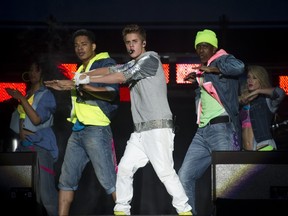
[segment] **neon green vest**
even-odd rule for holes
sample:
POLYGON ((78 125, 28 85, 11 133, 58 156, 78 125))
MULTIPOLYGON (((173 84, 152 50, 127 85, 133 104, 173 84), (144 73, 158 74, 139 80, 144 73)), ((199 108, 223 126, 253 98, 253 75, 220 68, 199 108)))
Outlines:
POLYGON ((200 128, 206 126, 211 119, 222 114, 225 110, 218 102, 218 101, 209 94, 208 94, 206 90, 204 90, 201 86, 201 101, 202 107, 200 121, 199 126, 200 128))
MULTIPOLYGON (((73 123, 75 123, 77 119, 82 123, 85 125, 91 125, 106 126, 110 124, 110 120, 109 119, 98 106, 91 105, 83 103, 80 103, 76 102, 76 89, 72 89, 71 92, 72 108, 70 118, 66 119, 69 121, 73 123)), ((84 72, 83 69, 83 65, 82 65, 78 68, 77 73, 85 72, 89 71, 91 66, 95 61, 108 58, 110 57, 108 53, 107 52, 98 53, 95 57, 90 60, 84 72)))

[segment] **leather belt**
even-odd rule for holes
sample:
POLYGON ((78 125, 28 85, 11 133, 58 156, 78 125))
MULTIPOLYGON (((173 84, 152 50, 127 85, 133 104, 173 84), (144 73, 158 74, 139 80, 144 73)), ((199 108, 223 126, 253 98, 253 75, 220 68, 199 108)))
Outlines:
POLYGON ((208 125, 214 124, 223 123, 231 122, 231 120, 229 116, 220 116, 216 117, 212 119, 209 121, 208 125))

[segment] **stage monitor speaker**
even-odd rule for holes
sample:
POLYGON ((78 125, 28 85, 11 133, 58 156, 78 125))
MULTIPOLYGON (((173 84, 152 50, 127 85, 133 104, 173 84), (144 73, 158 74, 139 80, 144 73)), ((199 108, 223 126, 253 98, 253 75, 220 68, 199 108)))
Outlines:
POLYGON ((211 168, 212 174, 212 199, 214 203, 219 204, 218 209, 224 210, 229 213, 220 215, 238 215, 237 210, 239 214, 247 213, 249 205, 258 213, 262 210, 261 214, 265 214, 270 210, 280 209, 288 211, 288 151, 280 151, 258 152, 254 151, 229 152, 212 152, 212 163, 211 168), (229 211, 229 207, 235 206, 234 212, 229 211))
POLYGON ((36 167, 36 152, 10 152, 6 153, 0 153, 0 197, 1 201, 28 201, 34 199, 35 185, 35 180, 34 182, 35 177, 36 167))

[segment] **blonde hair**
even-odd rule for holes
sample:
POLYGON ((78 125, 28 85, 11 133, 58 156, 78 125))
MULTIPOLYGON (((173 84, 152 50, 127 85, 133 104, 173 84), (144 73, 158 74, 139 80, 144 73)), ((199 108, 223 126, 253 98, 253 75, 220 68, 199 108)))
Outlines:
MULTIPOLYGON (((266 69, 262 66, 258 65, 250 65, 246 67, 246 76, 249 73, 253 76, 259 81, 260 87, 261 88, 270 88, 271 86, 270 78, 268 73, 266 69)), ((240 100, 245 97, 249 92, 248 90, 247 77, 245 81, 241 86, 241 94, 239 97, 240 100)))
POLYGON ((247 73, 251 73, 257 80, 258 78, 261 88, 270 88, 271 86, 269 75, 267 71, 263 66, 255 65, 251 65, 247 67, 247 73))

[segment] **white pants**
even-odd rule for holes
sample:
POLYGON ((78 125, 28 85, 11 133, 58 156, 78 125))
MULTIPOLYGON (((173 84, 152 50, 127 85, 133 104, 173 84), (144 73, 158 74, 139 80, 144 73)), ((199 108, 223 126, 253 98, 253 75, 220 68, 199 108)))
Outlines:
POLYGON ((125 212, 126 215, 130 215, 130 205, 133 195, 133 176, 138 169, 145 166, 149 160, 161 182, 165 185, 166 189, 172 198, 172 204, 178 213, 190 211, 191 207, 188 203, 188 198, 185 193, 178 176, 174 168, 173 152, 174 142, 174 134, 170 128, 164 128, 160 129, 155 129, 138 133, 132 133, 128 142, 123 156, 119 164, 118 169, 116 185, 116 204, 113 211, 120 211, 125 212))

